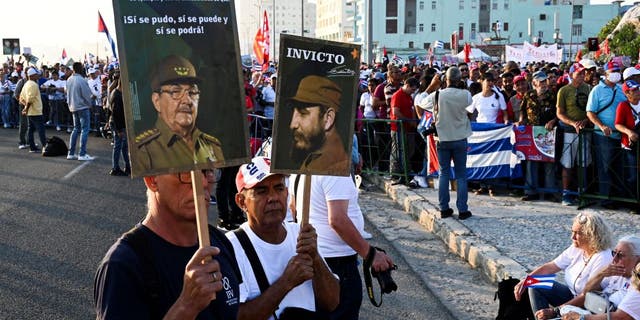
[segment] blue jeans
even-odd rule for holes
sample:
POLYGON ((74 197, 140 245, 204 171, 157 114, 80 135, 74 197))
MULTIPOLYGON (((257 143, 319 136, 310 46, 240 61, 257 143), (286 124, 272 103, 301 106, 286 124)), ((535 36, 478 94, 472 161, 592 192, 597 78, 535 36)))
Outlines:
POLYGON ((574 298, 574 297, 569 288, 565 285, 558 282, 554 281, 553 285, 551 289, 545 289, 529 288, 528 291, 531 306, 533 313, 541 309, 548 308, 550 305, 555 307, 560 305, 574 298))
POLYGON ((358 260, 357 255, 333 258, 324 258, 333 273, 339 277, 340 285, 340 302, 336 309, 328 317, 332 320, 357 320, 359 317, 359 311, 362 301, 362 283, 358 269, 358 260))
POLYGON ((117 132, 114 129, 113 135, 114 143, 112 155, 112 169, 119 169, 120 156, 122 155, 125 164, 125 168, 130 170, 130 162, 128 152, 127 138, 125 130, 121 130, 117 132))
POLYGON ((91 112, 89 108, 73 112, 72 111, 73 121, 73 125, 74 127, 70 137, 69 148, 69 155, 75 155, 76 147, 79 133, 80 135, 80 150, 78 155, 82 156, 86 155, 86 147, 89 129, 90 129, 90 120, 91 112))
POLYGON ((612 139, 599 134, 594 134, 593 138, 595 158, 595 164, 597 168, 599 191, 600 195, 607 196, 617 195, 618 185, 623 182, 619 178, 620 166, 620 139, 612 139))
POLYGON ((44 118, 41 114, 36 116, 28 116, 28 129, 27 131, 28 143, 31 150, 37 150, 34 140, 34 131, 37 130, 42 147, 44 147, 46 143, 45 129, 44 124, 44 118))
POLYGON ((11 120, 11 96, 8 94, 0 94, 0 104, 1 118, 5 128, 10 128, 13 124, 11 120))
MULTIPOLYGON (((544 189, 555 189, 555 163, 551 162, 526 161, 526 188, 525 193, 527 194, 534 195, 538 193, 538 190, 541 186, 539 180, 539 171, 541 167, 544 171, 544 189)), ((550 190, 546 192, 553 192, 550 190)))
POLYGON ((457 184, 457 195, 456 206, 459 212, 464 212, 468 211, 468 191, 466 166, 467 156, 467 139, 462 139, 464 140, 437 142, 437 147, 438 159, 440 167, 440 173, 438 190, 438 194, 440 210, 446 210, 450 208, 449 205, 450 198, 449 185, 451 178, 451 158, 454 163, 455 176, 457 184))

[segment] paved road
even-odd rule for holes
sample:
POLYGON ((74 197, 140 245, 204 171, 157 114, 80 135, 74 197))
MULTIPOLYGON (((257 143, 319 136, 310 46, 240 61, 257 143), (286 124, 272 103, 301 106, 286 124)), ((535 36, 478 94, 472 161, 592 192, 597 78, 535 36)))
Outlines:
MULTIPOLYGON (((16 129, 0 129, 0 232, 0 319, 82 319, 93 318, 93 278, 96 266, 108 248, 118 236, 144 217, 145 209, 144 185, 140 179, 132 180, 125 177, 113 177, 106 175, 110 168, 110 146, 108 141, 101 138, 89 137, 89 153, 98 157, 92 162, 68 161, 64 157, 48 158, 17 149, 16 129)), ((454 319, 422 282, 409 265, 412 261, 405 261, 377 229, 367 226, 375 234, 374 243, 389 250, 401 270, 393 274, 401 290, 385 297, 383 308, 374 308, 364 296, 361 319, 454 319)), ((371 194, 363 207, 372 210, 382 205, 393 206, 384 194, 371 194)), ((47 135, 58 135, 68 142, 68 134, 48 130, 47 135)), ((445 249, 440 254, 447 255, 445 249)))

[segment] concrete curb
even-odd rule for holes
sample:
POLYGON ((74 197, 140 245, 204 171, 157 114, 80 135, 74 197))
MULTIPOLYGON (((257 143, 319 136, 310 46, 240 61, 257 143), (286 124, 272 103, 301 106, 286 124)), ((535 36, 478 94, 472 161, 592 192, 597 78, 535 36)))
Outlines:
POLYGON ((526 268, 514 260, 502 254, 499 250, 476 235, 460 221, 453 218, 441 219, 438 206, 406 186, 402 185, 392 185, 392 182, 371 174, 367 179, 379 187, 392 199, 402 207, 413 219, 418 221, 426 230, 434 234, 446 244, 450 251, 465 259, 473 268, 478 268, 493 284, 509 277, 522 278, 527 274, 526 268))

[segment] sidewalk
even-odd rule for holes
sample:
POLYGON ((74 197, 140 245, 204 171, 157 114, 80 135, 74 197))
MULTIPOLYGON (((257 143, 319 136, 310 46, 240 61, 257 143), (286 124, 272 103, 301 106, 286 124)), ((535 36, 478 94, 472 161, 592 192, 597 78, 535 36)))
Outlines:
MULTIPOLYGON (((457 211, 455 207, 456 192, 452 190, 450 203, 455 212, 453 218, 441 219, 438 206, 437 190, 429 188, 411 189, 403 185, 395 185, 379 176, 371 175, 366 177, 367 183, 373 183, 386 192, 391 199, 403 207, 406 212, 421 224, 424 229, 434 234, 448 246, 449 250, 465 259, 472 267, 480 269, 491 282, 495 283, 507 277, 522 278, 529 271, 553 259, 571 244, 571 225, 573 217, 579 212, 576 207, 567 207, 555 202, 541 201, 523 202, 519 198, 502 195, 494 196, 469 194, 469 208, 474 216, 466 220, 457 220, 457 211)), ((624 210, 608 210, 595 207, 582 210, 599 211, 610 225, 614 234, 614 244, 621 236, 629 234, 640 234, 640 215, 633 215, 624 210)))

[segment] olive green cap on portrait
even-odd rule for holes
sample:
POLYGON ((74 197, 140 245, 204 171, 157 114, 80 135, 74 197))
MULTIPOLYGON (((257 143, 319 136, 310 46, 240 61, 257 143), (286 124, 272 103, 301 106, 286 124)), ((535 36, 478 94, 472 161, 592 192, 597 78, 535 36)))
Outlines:
POLYGON ((328 108, 333 108, 337 113, 339 110, 342 91, 340 87, 337 84, 325 77, 313 75, 303 78, 299 85, 295 96, 290 98, 289 101, 294 101, 309 105, 322 105, 328 108))
POLYGON ((171 55, 162 59, 161 61, 157 63, 155 68, 152 72, 151 81, 151 87, 154 91, 159 90, 162 85, 171 84, 178 84, 182 83, 193 84, 197 84, 201 83, 201 79, 196 74, 195 68, 191 62, 182 56, 175 55, 171 55))

